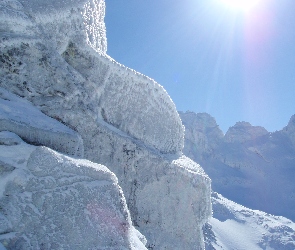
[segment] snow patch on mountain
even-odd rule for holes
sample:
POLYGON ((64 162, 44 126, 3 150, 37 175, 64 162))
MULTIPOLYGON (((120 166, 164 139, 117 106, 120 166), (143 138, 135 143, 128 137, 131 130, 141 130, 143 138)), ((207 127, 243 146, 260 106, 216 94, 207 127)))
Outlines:
MULTIPOLYGON (((207 125, 200 119, 195 119, 193 124, 188 116, 198 117, 198 115, 188 112, 180 114, 187 131, 193 131, 192 134, 185 134, 185 141, 184 154, 201 164, 206 172, 212 180, 212 189, 238 203, 254 209, 265 211, 272 214, 279 215, 295 220, 295 187, 293 179, 295 172, 295 167, 294 126, 294 115, 290 120, 289 124, 283 130, 270 133, 262 127, 254 126, 246 122, 239 122, 228 130, 224 137, 216 136, 216 140, 212 140, 212 122, 202 130, 197 128, 207 125), (200 142, 206 141, 206 146, 200 142)), ((215 130, 220 131, 217 126, 215 130)))
POLYGON ((295 249, 295 223, 286 218, 279 216, 275 216, 256 210, 252 210, 240 205, 225 198, 221 195, 217 193, 212 193, 213 217, 203 229, 205 237, 206 249, 214 250, 247 249, 256 250, 263 249, 276 250, 280 249, 289 250, 295 249))

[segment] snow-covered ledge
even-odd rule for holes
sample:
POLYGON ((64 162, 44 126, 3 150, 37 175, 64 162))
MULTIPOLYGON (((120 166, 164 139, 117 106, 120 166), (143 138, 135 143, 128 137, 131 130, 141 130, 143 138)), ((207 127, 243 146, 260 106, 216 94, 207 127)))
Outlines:
POLYGON ((2 245, 8 249, 135 249, 133 250, 144 249, 145 238, 133 227, 126 204, 125 198, 115 175, 104 166, 85 160, 71 158, 45 147, 37 147, 26 144, 15 134, 8 132, 0 132, 0 164, 0 250, 2 245))
MULTIPOLYGON (((105 12, 105 4, 104 0, 91 1, 87 0, 43 1, 37 0, 11 0, 0 4, 0 18, 1 26, 6 32, 0 34, 2 38, 0 58, 3 66, 0 70, 0 85, 22 96, 26 96, 36 105, 42 107, 43 111, 49 113, 45 106, 53 106, 58 98, 58 107, 51 107, 59 110, 61 106, 68 107, 73 100, 80 104, 78 108, 84 112, 91 112, 91 116, 98 122, 103 121, 124 132, 135 139, 142 141, 146 146, 155 148, 163 153, 180 153, 183 147, 184 139, 184 129, 174 104, 164 88, 153 80, 118 63, 106 55, 106 42, 104 18, 105 12), (37 98, 44 94, 46 98, 37 98)), ((61 113, 59 119, 64 119, 61 113)))

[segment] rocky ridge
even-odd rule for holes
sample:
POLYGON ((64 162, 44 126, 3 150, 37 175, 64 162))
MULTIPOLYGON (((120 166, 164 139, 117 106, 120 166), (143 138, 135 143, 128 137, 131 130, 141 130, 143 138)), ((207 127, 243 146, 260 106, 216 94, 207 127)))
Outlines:
POLYGON ((257 209, 272 214, 286 217, 295 221, 295 212, 293 204, 295 203, 295 187, 293 181, 295 170, 294 123, 294 116, 292 116, 287 126, 281 130, 271 133, 259 126, 253 126, 249 123, 245 122, 237 122, 232 128, 231 126, 223 137, 222 132, 217 125, 215 120, 208 114, 202 114, 208 120, 214 121, 205 126, 201 131, 199 127, 204 125, 204 118, 200 119, 200 115, 192 112, 179 112, 187 131, 193 131, 185 135, 185 140, 184 153, 195 161, 200 163, 212 180, 212 186, 213 190, 238 203, 253 209, 257 209), (215 140, 212 140, 212 133, 218 135, 215 140), (204 140, 206 143, 204 147, 204 140))

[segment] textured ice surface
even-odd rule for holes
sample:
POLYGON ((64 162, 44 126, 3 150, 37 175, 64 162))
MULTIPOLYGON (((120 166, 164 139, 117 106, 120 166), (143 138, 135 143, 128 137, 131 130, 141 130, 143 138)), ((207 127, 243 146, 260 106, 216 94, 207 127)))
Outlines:
POLYGON ((151 249, 202 249, 203 243, 201 228, 211 213, 211 205, 210 198, 211 182, 200 166, 184 156, 180 157, 174 155, 170 156, 164 155, 144 147, 140 143, 110 129, 109 127, 99 127, 93 136, 94 144, 97 150, 89 151, 89 156, 85 150, 85 154, 88 157, 108 166, 109 169, 115 173, 124 192, 133 223, 147 238, 147 247, 151 249))
POLYGON ((47 1, 33 0, 19 0, 19 2, 23 7, 24 12, 34 20, 34 23, 42 24, 42 37, 44 34, 48 40, 49 38, 51 43, 60 53, 64 50, 70 41, 79 44, 83 47, 85 44, 89 45, 98 52, 105 53, 107 49, 106 34, 104 19, 105 11, 105 4, 104 0, 62 0, 64 1, 56 0, 47 1))
MULTIPOLYGON (((12 26, 9 17, 0 16, 0 24, 5 23, 5 29, 11 28, 10 32, 0 33, 2 41, 0 45, 0 86, 28 100, 45 114, 65 124, 80 134, 84 144, 84 157, 94 162, 106 165, 116 175, 123 190, 133 223, 147 238, 147 246, 151 249, 202 249, 204 245, 201 228, 211 213, 210 193, 211 191, 210 180, 199 165, 182 155, 184 131, 181 121, 174 104, 164 89, 155 81, 116 62, 105 54, 106 46, 103 20, 104 12, 104 1, 20 1, 22 5, 17 12, 29 20, 25 29, 22 19, 15 20, 12 26)), ((136 232, 132 230, 134 237, 134 244, 141 244, 136 232)), ((10 11, 16 11, 15 6, 9 6, 10 11)), ((8 1, 0 3, 8 8, 8 1)))
MULTIPOLYGON (((64 121, 64 116, 71 115, 78 112, 88 115, 97 122, 104 121, 134 138, 140 140, 149 147, 153 147, 164 153, 173 153, 182 151, 184 133, 182 125, 174 104, 165 90, 153 80, 119 64, 106 55, 105 30, 103 19, 104 15, 104 1, 71 1, 21 1, 23 8, 17 11, 28 17, 28 21, 33 28, 28 28, 28 33, 24 33, 23 22, 20 18, 11 25, 10 16, 0 16, 0 24, 4 26, 4 30, 14 29, 13 35, 10 31, 0 33, 2 40, 0 58, 1 67, 0 72, 0 86, 9 89, 18 94, 27 98, 44 111, 52 116, 54 111, 54 115, 64 121), (31 29, 35 30, 35 37, 30 34, 31 29), (17 31, 19 26, 22 33, 17 31), (53 111, 48 111, 49 107, 53 111)), ((3 3, 3 7, 7 8, 7 4, 3 3)))
POLYGON ((70 129, 66 126, 55 120, 45 115, 39 110, 26 100, 10 93, 4 89, 0 87, 0 131, 9 131, 13 132, 32 144, 39 145, 44 145, 66 154, 79 157, 83 157, 83 142, 81 136, 76 132, 70 129))
POLYGON ((8 249, 146 249, 140 239, 144 242, 144 237, 133 228, 122 190, 118 185, 116 176, 104 166, 85 160, 74 159, 58 153, 46 147, 34 147, 26 144, 9 132, 0 133, 2 139, 7 138, 10 142, 12 137, 20 144, 10 145, 0 145, 1 170, 0 175, 1 190, 0 203, 0 242, 8 249), (12 155, 8 157, 7 153, 12 155))

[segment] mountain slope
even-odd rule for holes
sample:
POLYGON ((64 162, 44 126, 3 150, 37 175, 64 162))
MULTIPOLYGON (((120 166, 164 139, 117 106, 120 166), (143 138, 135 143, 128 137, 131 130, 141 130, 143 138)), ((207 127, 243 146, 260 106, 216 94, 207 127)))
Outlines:
POLYGON ((275 216, 256 210, 252 210, 240 205, 225 198, 221 195, 217 193, 212 193, 213 217, 205 227, 203 228, 204 232, 207 250, 219 249, 226 250, 236 249, 243 250, 249 249, 254 250, 268 249, 269 250, 291 250, 295 249, 295 223, 283 217, 275 216))
POLYGON ((289 123, 283 130, 270 133, 261 127, 253 126, 246 122, 239 122, 229 129, 224 137, 214 118, 207 114, 196 114, 192 112, 179 112, 186 130, 190 132, 185 134, 185 142, 184 153, 203 166, 205 170, 212 180, 212 186, 213 190, 242 205, 277 215, 282 215, 295 221, 295 187, 294 183, 295 169, 294 125, 295 115, 291 118, 289 123))

